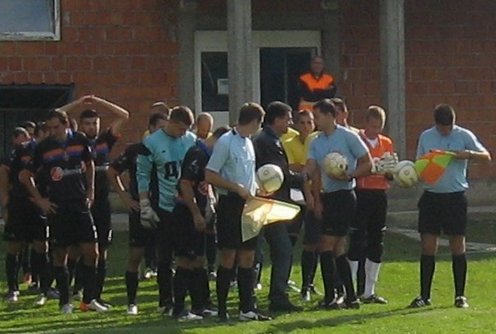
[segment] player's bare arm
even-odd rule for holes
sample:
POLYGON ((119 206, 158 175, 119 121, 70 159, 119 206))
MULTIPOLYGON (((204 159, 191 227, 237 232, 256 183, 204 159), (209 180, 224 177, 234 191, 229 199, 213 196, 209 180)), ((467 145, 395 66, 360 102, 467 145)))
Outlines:
POLYGON ((121 178, 119 172, 112 167, 107 170, 107 175, 111 184, 128 210, 128 211, 133 212, 131 211, 137 212, 141 209, 138 202, 132 199, 130 194, 126 190, 123 183, 121 178))
POLYGON ((31 172, 27 170, 22 170, 19 175, 19 180, 26 188, 31 196, 33 202, 46 214, 52 214, 56 213, 57 205, 54 203, 50 202, 50 200, 41 196, 35 184, 34 176, 31 172))
POLYGON ((199 208, 196 202, 193 188, 193 184, 190 180, 186 180, 182 179, 179 184, 180 185, 181 193, 182 198, 188 208, 192 214, 195 226, 198 231, 203 231, 206 227, 206 223, 204 218, 201 213, 199 208))
POLYGON ((94 161, 87 161, 89 162, 85 162, 85 168, 86 166, 85 173, 87 185, 87 197, 89 202, 89 206, 90 208, 93 204, 94 200, 94 190, 95 172, 95 168, 94 161))

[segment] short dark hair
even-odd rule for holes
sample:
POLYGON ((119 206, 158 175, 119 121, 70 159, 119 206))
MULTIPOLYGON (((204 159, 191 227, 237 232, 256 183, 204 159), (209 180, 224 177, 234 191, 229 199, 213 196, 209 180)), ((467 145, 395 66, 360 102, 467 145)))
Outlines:
POLYGON ((330 99, 334 104, 336 109, 341 111, 344 112, 348 112, 348 109, 346 104, 344 100, 338 97, 335 97, 330 99))
POLYGON ((325 99, 318 101, 313 107, 314 110, 319 109, 320 112, 324 114, 330 114, 334 117, 336 117, 336 107, 334 103, 331 99, 325 99))
POLYGON ((253 121, 253 120, 257 120, 258 123, 261 123, 264 117, 265 113, 264 109, 258 104, 253 102, 248 102, 250 103, 244 103, 240 109, 239 115, 238 118, 238 124, 241 125, 246 125, 253 121))
POLYGON ((266 111, 264 122, 269 125, 275 124, 274 123, 277 118, 281 118, 287 115, 287 113, 291 111, 292 109, 289 105, 284 103, 280 101, 273 101, 267 106, 266 111))
POLYGON ((34 133, 35 136, 39 136, 40 132, 46 132, 47 130, 47 126, 45 122, 38 122, 36 125, 34 133))
POLYGON ((452 125, 454 124, 456 115, 454 110, 453 107, 447 104, 438 104, 434 109, 434 119, 436 124, 444 126, 452 125))
POLYGON ((309 117, 313 119, 313 113, 311 111, 307 110, 304 110, 294 113, 294 117, 295 123, 299 122, 300 121, 302 117, 309 117))
POLYGON ((47 121, 53 119, 59 119, 59 120, 62 124, 67 125, 69 124, 69 119, 67 114, 65 111, 55 110, 50 110, 47 115, 46 119, 47 121))
POLYGON ((231 128, 230 127, 226 125, 227 126, 221 126, 216 129, 212 134, 213 137, 217 139, 221 137, 223 135, 231 130, 231 128))
POLYGON ((194 117, 192 112, 190 108, 182 105, 180 106, 173 107, 170 113, 169 119, 175 122, 180 122, 188 126, 191 126, 194 122, 194 117))
POLYGON ((165 113, 161 112, 156 112, 149 116, 148 126, 156 126, 159 121, 162 120, 166 121, 168 120, 168 116, 165 113))
POLYGON ((99 117, 99 116, 96 110, 92 109, 86 109, 80 113, 80 120, 91 118, 95 118, 99 117))
POLYGON ((29 137, 29 132, 25 129, 27 128, 21 127, 15 127, 12 136, 15 138, 17 138, 22 135, 29 137))
POLYGON ((34 129, 36 128, 36 124, 34 122, 30 121, 25 121, 21 123, 20 126, 21 127, 25 129, 32 128, 30 129, 34 129))

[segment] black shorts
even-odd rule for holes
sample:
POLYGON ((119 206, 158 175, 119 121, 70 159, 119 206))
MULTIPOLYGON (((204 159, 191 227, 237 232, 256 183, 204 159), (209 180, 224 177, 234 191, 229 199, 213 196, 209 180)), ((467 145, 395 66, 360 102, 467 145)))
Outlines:
POLYGON ((443 232, 447 235, 465 235, 467 222, 467 199, 464 192, 442 193, 436 193, 425 191, 422 195, 418 203, 419 212, 418 229, 420 233, 439 235, 443 232))
MULTIPOLYGON (((7 207, 8 213, 8 220, 5 225, 4 232, 4 241, 21 242, 44 241, 48 240, 48 227, 46 217, 44 216, 39 208, 30 202, 21 202, 25 200, 18 199, 10 201, 7 207)), ((29 201, 27 198, 25 201, 29 201)))
POLYGON ((300 211, 293 220, 291 220, 288 224, 288 233, 293 236, 297 236, 300 234, 301 228, 302 227, 305 215, 305 208, 307 208, 303 205, 299 205, 300 207, 300 211))
POLYGON ((243 242, 242 243, 241 228, 241 217, 245 202, 240 196, 234 193, 230 193, 227 195, 220 195, 217 210, 217 226, 218 248, 221 249, 237 249, 256 250, 257 244, 258 236, 243 242))
POLYGON ((322 233, 326 235, 341 237, 348 235, 350 225, 354 220, 356 208, 356 196, 354 190, 340 190, 335 192, 325 193, 322 194, 322 203, 323 207, 322 220, 322 233))
POLYGON ((56 246, 66 246, 77 245, 80 243, 96 243, 98 239, 97 237, 97 233, 90 210, 87 207, 85 202, 59 203, 56 214, 48 215, 48 222, 50 229, 50 241, 56 246))
POLYGON ((156 239, 159 261, 172 261, 174 241, 173 227, 174 221, 174 215, 170 212, 158 208, 157 213, 160 220, 158 223, 158 229, 154 231, 156 235, 156 239))
POLYGON ((304 230, 303 245, 317 245, 319 242, 322 235, 322 225, 317 219, 313 211, 307 210, 305 214, 304 225, 304 230))
POLYGON ((364 231, 368 233, 375 231, 384 231, 386 227, 387 203, 387 196, 385 190, 375 190, 361 189, 356 191, 357 202, 356 207, 356 213, 354 221, 352 222, 351 229, 354 229, 364 231))
POLYGON ((174 235, 174 251, 177 257, 185 257, 192 260, 205 255, 206 234, 204 232, 200 232, 195 229, 193 217, 188 207, 182 203, 178 203, 175 208, 173 213, 174 215, 173 225, 174 235))
POLYGON ((103 247, 107 247, 111 244, 113 235, 111 225, 111 209, 109 199, 105 200, 95 201, 91 209, 91 213, 97 230, 99 246, 103 247))
POLYGON ((133 212, 129 214, 129 247, 142 248, 149 244, 155 244, 156 231, 151 229, 147 229, 142 226, 140 222, 140 212, 133 212))

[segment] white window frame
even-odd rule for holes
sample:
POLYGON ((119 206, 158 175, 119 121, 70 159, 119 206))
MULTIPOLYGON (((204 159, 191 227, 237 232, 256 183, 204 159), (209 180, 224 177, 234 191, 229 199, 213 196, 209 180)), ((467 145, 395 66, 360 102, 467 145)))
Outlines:
POLYGON ((31 32, 24 32, 20 31, 10 32, 0 32, 0 41, 60 41, 61 37, 60 28, 60 0, 53 0, 54 20, 54 31, 52 32, 47 31, 31 32))
MULTIPOLYGON (((261 97, 260 86, 260 49, 268 47, 273 48, 283 48, 302 47, 317 48, 319 55, 321 48, 321 32, 312 30, 290 30, 286 31, 252 31, 252 62, 253 94, 255 102, 260 102, 261 97)), ((201 56, 202 52, 227 52, 227 31, 196 31, 194 44, 195 46, 195 58, 194 62, 195 66, 195 81, 194 85, 195 91, 195 109, 197 113, 202 111, 201 62, 201 56)), ((220 110, 212 112, 217 124, 229 124, 228 110, 220 110)))

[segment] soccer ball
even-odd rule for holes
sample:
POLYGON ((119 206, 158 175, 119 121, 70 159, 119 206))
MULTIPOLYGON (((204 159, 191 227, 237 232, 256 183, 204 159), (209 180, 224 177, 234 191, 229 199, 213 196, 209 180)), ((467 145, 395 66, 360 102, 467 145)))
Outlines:
POLYGON ((395 182, 401 187, 408 188, 414 186, 418 181, 418 175, 416 171, 415 166, 413 162, 408 160, 403 160, 398 163, 393 170, 393 177, 395 182))
POLYGON ((324 173, 330 177, 334 177, 339 176, 343 174, 347 171, 348 167, 348 163, 346 157, 339 153, 335 152, 330 152, 332 153, 327 154, 324 160, 324 173))
POLYGON ((265 164, 258 169, 256 174, 258 183, 261 189, 268 193, 273 193, 280 189, 283 183, 284 179, 284 175, 282 170, 279 166, 272 164, 265 164))

